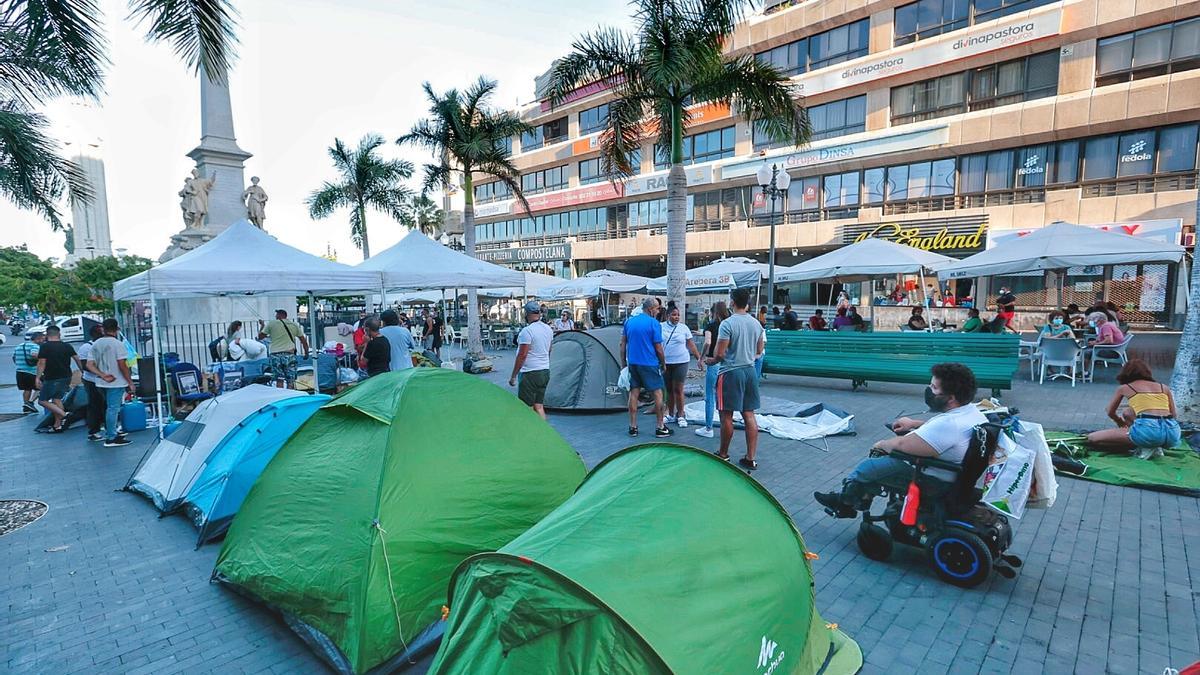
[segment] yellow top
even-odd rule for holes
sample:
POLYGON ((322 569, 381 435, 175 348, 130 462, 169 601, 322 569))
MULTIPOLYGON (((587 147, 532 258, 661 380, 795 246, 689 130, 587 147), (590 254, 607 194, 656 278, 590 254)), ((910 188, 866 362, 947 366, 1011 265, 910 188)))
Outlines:
POLYGON ((1168 396, 1165 392, 1136 392, 1129 397, 1128 401, 1135 414, 1141 414, 1148 410, 1170 410, 1170 402, 1168 396))

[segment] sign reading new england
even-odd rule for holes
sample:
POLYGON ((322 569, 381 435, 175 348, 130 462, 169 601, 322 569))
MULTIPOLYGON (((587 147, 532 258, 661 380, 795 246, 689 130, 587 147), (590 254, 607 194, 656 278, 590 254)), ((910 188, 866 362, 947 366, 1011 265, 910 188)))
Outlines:
POLYGON ((977 25, 966 31, 957 31, 942 37, 924 40, 888 51, 886 56, 866 56, 835 67, 826 68, 793 78, 801 94, 809 96, 869 82, 904 73, 975 56, 1006 47, 1055 36, 1060 33, 1062 9, 1057 7, 1044 10, 1031 10, 1004 19, 977 25))
POLYGON ((554 261, 571 259, 571 248, 569 243, 562 243, 553 245, 495 249, 493 250, 476 250, 476 257, 483 260, 494 263, 509 263, 554 261))
POLYGON ((988 231, 988 220, 987 215, 925 220, 854 224, 845 226, 842 230, 842 240, 844 244, 851 244, 870 238, 886 239, 892 242, 946 255, 973 253, 984 250, 988 231))

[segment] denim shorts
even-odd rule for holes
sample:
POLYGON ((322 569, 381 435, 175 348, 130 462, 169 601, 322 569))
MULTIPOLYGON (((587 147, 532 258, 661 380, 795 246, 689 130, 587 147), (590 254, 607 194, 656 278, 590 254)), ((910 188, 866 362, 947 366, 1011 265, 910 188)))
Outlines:
POLYGON ((643 389, 650 392, 664 389, 664 380, 661 371, 658 366, 653 366, 629 364, 630 382, 631 389, 643 389))
POLYGON ((70 388, 71 378, 46 379, 42 379, 42 387, 39 393, 38 400, 42 401, 61 400, 68 392, 70 388))
POLYGON ((1129 438, 1134 445, 1139 448, 1172 448, 1179 444, 1181 439, 1181 431, 1177 420, 1170 418, 1137 417, 1129 430, 1129 438))

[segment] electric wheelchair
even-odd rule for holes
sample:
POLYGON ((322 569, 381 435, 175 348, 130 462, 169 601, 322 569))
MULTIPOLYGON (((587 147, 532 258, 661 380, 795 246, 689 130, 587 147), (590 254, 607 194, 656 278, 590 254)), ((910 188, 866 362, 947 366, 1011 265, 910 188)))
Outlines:
POLYGON ((929 563, 941 579, 954 585, 968 588, 980 585, 993 571, 1012 579, 1023 561, 1005 552, 1012 542, 1012 530, 1006 517, 980 503, 983 491, 976 486, 994 454, 999 436, 1012 421, 1011 417, 988 413, 988 422, 975 427, 966 456, 961 464, 894 451, 889 455, 913 465, 912 479, 865 484, 862 520, 857 537, 858 548, 869 558, 882 562, 890 557, 895 542, 925 549, 929 563), (919 487, 919 504, 914 525, 905 525, 900 520, 911 480, 919 487), (872 515, 868 507, 875 496, 886 496, 887 505, 880 515, 872 515))

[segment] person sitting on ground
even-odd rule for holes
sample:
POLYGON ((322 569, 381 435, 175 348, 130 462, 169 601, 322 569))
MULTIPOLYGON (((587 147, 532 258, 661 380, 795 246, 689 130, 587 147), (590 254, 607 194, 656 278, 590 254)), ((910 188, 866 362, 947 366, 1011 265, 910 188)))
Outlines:
POLYGON ((1125 341, 1125 336, 1115 321, 1110 320, 1108 314, 1101 312, 1094 312, 1088 316, 1089 324, 1095 329, 1097 334, 1094 345, 1117 345, 1125 341))
POLYGON ((816 309, 814 313, 807 322, 811 330, 822 331, 828 330, 828 325, 823 315, 823 309, 816 309))
POLYGON ((879 483, 902 487, 913 476, 913 465, 898 458, 889 456, 892 451, 899 451, 910 456, 933 458, 948 462, 961 463, 966 455, 975 427, 986 422, 986 418, 973 402, 977 391, 976 379, 970 368, 960 363, 947 362, 934 365, 931 369, 931 378, 926 395, 931 410, 940 413, 926 421, 902 417, 893 422, 892 429, 898 435, 875 443, 872 450, 882 452, 885 456, 864 458, 846 477, 840 492, 814 493, 814 498, 837 518, 854 518, 859 510, 869 510, 873 494, 868 493, 868 486, 879 483))
POLYGON ((1134 358, 1128 361, 1117 375, 1119 385, 1110 401, 1106 413, 1116 423, 1117 428, 1091 432, 1087 437, 1088 444, 1102 450, 1117 451, 1132 451, 1143 459, 1164 455, 1163 450, 1175 447, 1181 441, 1181 429, 1176 417, 1176 410, 1172 392, 1168 387, 1155 381, 1149 367, 1144 360, 1134 358), (1121 402, 1128 399, 1128 408, 1118 415, 1121 402))
POLYGON ((979 309, 974 308, 970 308, 967 313, 968 317, 959 331, 965 333, 973 333, 984 332, 984 324, 980 317, 979 309))
POLYGON ((836 314, 832 326, 834 330, 837 330, 844 326, 850 326, 852 323, 847 315, 847 307, 837 307, 836 314))
POLYGON ((923 308, 919 306, 914 306, 909 319, 906 325, 910 330, 917 331, 924 331, 928 329, 929 325, 923 315, 923 308))
POLYGON ((1052 310, 1048 316, 1048 323, 1040 331, 1039 337, 1043 339, 1075 339, 1074 334, 1070 326, 1066 324, 1065 315, 1060 310, 1052 310))
POLYGON ((850 323, 855 329, 857 331, 864 332, 866 328, 864 320, 858 312, 855 306, 852 305, 846 308, 846 316, 850 323))
POLYGON ((781 330, 790 330, 794 331, 800 329, 798 314, 795 312, 790 304, 786 304, 779 323, 781 330))
POLYGON ((372 317, 365 320, 363 324, 367 335, 367 339, 360 365, 366 370, 368 378, 379 374, 389 372, 391 360, 391 348, 387 338, 380 333, 381 325, 379 319, 372 317))

